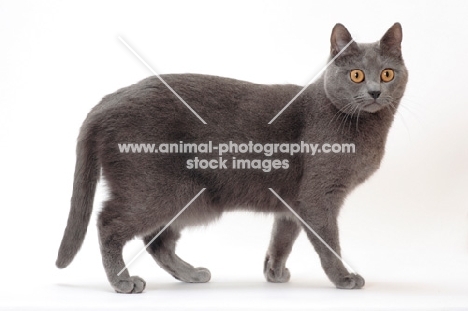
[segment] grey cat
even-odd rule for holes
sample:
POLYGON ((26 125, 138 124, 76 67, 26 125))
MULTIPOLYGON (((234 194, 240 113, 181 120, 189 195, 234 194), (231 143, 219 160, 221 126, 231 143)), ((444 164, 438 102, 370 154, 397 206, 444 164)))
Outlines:
MULTIPOLYGON (((173 93, 154 76, 107 96, 89 113, 81 128, 77 144, 77 156, 70 213, 56 264, 60 269, 68 266, 82 245, 90 218, 96 186, 101 172, 108 185, 110 196, 99 215, 98 224, 102 261, 110 283, 118 293, 141 293, 145 287, 145 281, 137 276, 130 276, 127 269, 118 275, 125 266, 121 251, 128 240, 140 235, 147 244, 201 189, 207 188, 147 249, 158 264, 177 279, 186 282, 208 282, 212 276, 207 268, 196 268, 179 258, 174 251, 183 227, 205 224, 220 217, 223 212, 241 209, 275 214, 275 220, 271 239, 264 264, 264 275, 269 282, 287 282, 291 276, 285 265, 294 243, 303 225, 268 189, 273 188, 331 248, 340 254, 337 223, 337 216, 346 196, 378 169, 384 153, 386 138, 407 83, 408 75, 401 53, 402 30, 400 23, 395 23, 378 42, 370 44, 355 43, 344 25, 338 24, 332 29, 330 61, 338 55, 320 78, 306 89, 271 125, 267 123, 303 88, 296 85, 263 85, 213 76, 189 74, 173 74, 161 76, 208 124, 204 125, 173 93), (263 144, 277 142, 355 143, 355 153, 280 155, 289 162, 289 167, 268 172, 252 169, 187 169, 186 162, 196 156, 217 159, 218 154, 177 154, 121 153, 118 143, 180 143, 225 143, 231 141, 242 143, 252 141, 263 144)), ((305 231, 318 254, 325 273, 337 288, 358 289, 364 286, 364 279, 346 269, 342 262, 310 231, 305 231)), ((241 154, 233 151, 225 156, 254 160, 259 154, 241 154)))

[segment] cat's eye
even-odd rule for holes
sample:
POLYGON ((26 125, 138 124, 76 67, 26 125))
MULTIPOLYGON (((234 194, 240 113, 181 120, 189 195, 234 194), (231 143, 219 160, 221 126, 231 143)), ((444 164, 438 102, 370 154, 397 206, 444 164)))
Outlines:
POLYGON ((393 80, 394 78, 394 71, 391 69, 384 69, 381 73, 381 80, 384 82, 389 82, 393 80))
POLYGON ((350 77, 353 82, 357 83, 361 83, 365 78, 364 72, 361 70, 357 69, 350 71, 350 77))

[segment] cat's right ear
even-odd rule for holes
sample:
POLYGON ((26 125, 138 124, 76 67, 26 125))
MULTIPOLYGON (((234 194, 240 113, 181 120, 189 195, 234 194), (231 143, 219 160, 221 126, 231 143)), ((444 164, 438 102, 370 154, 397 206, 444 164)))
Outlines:
POLYGON ((332 31, 331 38, 331 53, 333 57, 337 55, 341 50, 346 49, 339 55, 347 55, 352 54, 358 50, 357 44, 353 40, 350 33, 342 24, 338 23, 334 26, 332 31), (349 43, 352 41, 351 45, 349 43))
POLYGON ((400 23, 395 23, 384 35, 380 41, 380 46, 383 53, 386 53, 396 57, 401 58, 401 44, 403 35, 402 34, 402 28, 400 23))

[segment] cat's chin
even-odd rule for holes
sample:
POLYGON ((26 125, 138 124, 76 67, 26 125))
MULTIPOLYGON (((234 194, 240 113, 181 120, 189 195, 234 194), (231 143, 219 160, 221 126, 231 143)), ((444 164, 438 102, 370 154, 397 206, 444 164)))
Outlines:
POLYGON ((379 111, 384 108, 384 105, 378 103, 374 101, 374 102, 367 104, 363 105, 361 109, 361 111, 363 111, 371 113, 375 113, 379 111))

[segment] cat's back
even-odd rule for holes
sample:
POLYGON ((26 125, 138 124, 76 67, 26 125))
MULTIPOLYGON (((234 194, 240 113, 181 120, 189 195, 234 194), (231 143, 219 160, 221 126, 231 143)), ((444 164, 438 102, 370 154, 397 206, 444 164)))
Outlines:
MULTIPOLYGON (((289 93, 295 94, 302 88, 296 85, 287 84, 283 85, 277 85, 260 84, 229 78, 217 76, 197 74, 168 74, 160 76, 188 105, 192 106, 215 108, 219 107, 228 108, 239 102, 250 102, 253 100, 260 104, 266 100, 281 97, 289 93)), ((145 106, 162 106, 162 103, 169 101, 178 101, 179 107, 184 105, 180 99, 156 76, 151 76, 135 84, 120 89, 104 97, 101 102, 92 109, 91 115, 103 113, 108 113, 120 109, 145 106)))
MULTIPOLYGON (((122 88, 115 92, 106 96, 102 100, 89 114, 85 124, 93 124, 102 130, 118 129, 134 139, 139 137, 137 130, 147 129, 152 127, 154 132, 161 132, 159 136, 164 135, 163 130, 167 132, 166 138, 185 139, 190 136, 189 132, 197 136, 206 136, 215 129, 223 129, 232 136, 237 132, 242 131, 251 126, 253 131, 258 132, 258 126, 267 126, 269 121, 301 90, 300 86, 288 84, 284 85, 273 85, 259 84, 224 77, 195 74, 171 74, 160 76, 200 117, 199 119, 172 91, 155 76, 150 77, 130 86, 122 88), (201 118, 209 125, 203 127, 201 118)), ((289 119, 294 119, 296 123, 302 112, 297 109, 289 109, 282 118, 287 123, 289 119)))

